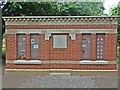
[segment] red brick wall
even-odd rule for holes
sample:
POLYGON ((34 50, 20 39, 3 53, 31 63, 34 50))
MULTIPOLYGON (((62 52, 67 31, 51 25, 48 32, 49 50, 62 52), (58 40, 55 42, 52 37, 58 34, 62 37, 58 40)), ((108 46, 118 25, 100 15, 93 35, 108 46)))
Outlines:
POLYGON ((72 69, 87 70, 116 70, 117 68, 116 69, 116 64, 104 65, 86 65, 72 64, 46 64, 32 65, 19 65, 11 64, 7 64, 6 67, 8 69, 72 69))
MULTIPOLYGON (((82 56, 82 36, 81 34, 77 34, 76 36, 76 40, 71 40, 71 38, 68 34, 67 37, 67 41, 68 39, 67 45, 69 46, 65 49, 53 49, 53 38, 54 37, 50 36, 50 40, 45 40, 45 35, 43 34, 41 34, 39 38, 40 38, 40 54, 41 52, 40 58, 43 60, 57 60, 61 59, 66 60, 81 60, 82 56)), ((7 68, 11 69, 16 68, 20 69, 24 68, 29 69, 27 68, 45 69, 80 69, 84 70, 89 69, 99 69, 103 70, 104 69, 109 70, 109 69, 113 70, 116 69, 116 65, 115 64, 109 65, 88 65, 70 64, 50 64, 32 65, 21 65, 7 64, 6 67, 7 68)), ((115 34, 109 34, 105 35, 105 43, 106 41, 105 48, 105 60, 114 61, 116 60, 117 35, 115 34)), ((14 34, 7 34, 6 37, 6 43, 7 47, 6 54, 6 60, 16 60, 17 58, 17 42, 16 35, 14 34)), ((99 28, 103 29, 108 28, 113 29, 111 28, 116 28, 117 26, 113 24, 114 25, 87 25, 89 26, 81 25, 59 25, 58 28, 77 28, 75 29, 79 28, 83 29, 84 28, 93 28, 91 29, 99 28)), ((53 25, 51 26, 42 26, 40 25, 36 27, 36 25, 27 26, 27 27, 25 25, 21 25, 17 26, 12 25, 10 26, 6 26, 6 28, 11 29, 23 29, 27 28, 29 30, 30 29, 37 28, 45 28, 43 29, 50 28, 55 28, 57 27, 53 25)), ((97 35, 93 34, 91 36, 92 41, 90 42, 92 43, 91 48, 91 60, 96 60, 96 36, 97 35)), ((26 36, 26 59, 29 60, 30 58, 30 36, 28 33, 26 36)))
POLYGON ((54 35, 50 36, 50 40, 45 40, 45 35, 40 35, 40 42, 41 40, 40 45, 41 49, 40 47, 41 51, 40 49, 41 55, 41 59, 44 60, 81 60, 82 56, 82 45, 81 47, 82 40, 82 36, 81 34, 77 34, 76 36, 76 40, 71 40, 71 38, 68 34, 67 37, 67 48, 61 48, 63 49, 59 48, 53 48, 53 36, 54 35))
POLYGON ((82 58, 82 34, 77 34, 76 36, 76 40, 74 41, 73 39, 71 42, 72 46, 70 47, 72 47, 71 56, 73 61, 74 59, 77 60, 81 60, 82 58))
POLYGON ((85 25, 6 25, 6 29, 64 29, 62 28, 67 29, 71 29, 69 28, 78 29, 80 28, 81 29, 99 29, 97 28, 102 29, 116 29, 117 28, 117 24, 105 24, 107 25, 103 24, 87 24, 85 25))
POLYGON ((110 52, 110 59, 108 60, 112 60, 110 61, 115 60, 116 60, 117 52, 117 35, 112 34, 110 37, 110 44, 109 42, 110 49, 109 47, 110 51, 109 54, 110 52))
POLYGON ((114 61, 116 61, 117 51, 117 35, 115 34, 108 34, 104 36, 106 37, 105 44, 105 60, 114 61))
POLYGON ((49 48, 50 52, 50 59, 53 60, 67 60, 71 59, 71 52, 72 48, 70 47, 71 45, 70 40, 70 36, 69 35, 65 35, 67 36, 67 48, 53 48, 53 34, 50 38, 50 42, 49 40, 50 44, 50 50, 49 48))
POLYGON ((16 41, 17 35, 15 34, 7 34, 6 37, 6 60, 16 60, 17 58, 17 44, 16 46, 17 41, 17 39, 16 41))
MULTIPOLYGON (((76 36, 76 40, 71 40, 71 38, 68 34, 67 36, 68 44, 68 48, 66 49, 53 49, 52 46, 52 37, 51 35, 50 40, 45 40, 45 35, 43 34, 41 35, 40 36, 40 49, 41 55, 40 55, 42 60, 50 60, 48 59, 55 60, 59 59, 68 60, 81 60, 82 56, 82 40, 82 36, 81 34, 77 34, 76 36)), ((101 65, 88 65, 70 64, 50 64, 32 65, 22 65, 6 64, 6 68, 9 69, 33 69, 31 68, 38 69, 72 69, 89 70, 115 70, 117 68, 115 64, 101 65)), ((105 59, 110 61, 112 60, 116 60, 116 49, 117 35, 113 34, 111 35, 106 35, 106 42, 105 55, 106 55, 105 59)), ((9 60, 13 60, 17 59, 17 50, 16 39, 16 35, 14 34, 7 34, 6 36, 7 46, 6 59, 9 60)), ((93 46, 91 46, 91 53, 92 53, 91 60, 95 60, 96 58, 95 54, 96 54, 96 42, 95 44, 96 37, 95 39, 96 35, 94 34, 92 34, 91 37, 93 46), (95 53, 93 53, 94 50, 95 53)), ((26 47, 28 48, 26 52, 27 55, 26 58, 28 61, 30 58, 30 35, 28 33, 26 36, 26 40, 29 41, 29 42, 26 43, 26 47)))
POLYGON ((30 45, 31 41, 30 38, 30 34, 26 34, 26 55, 25 53, 26 57, 25 56, 26 60, 30 60, 30 50, 31 46, 30 45))
POLYGON ((46 40, 45 39, 45 34, 41 34, 40 37, 40 51, 41 55, 40 55, 42 60, 49 60, 50 59, 49 54, 50 56, 50 47, 49 49, 50 45, 50 41, 46 40))
POLYGON ((90 48, 91 52, 91 60, 94 61, 96 60, 96 34, 91 34, 91 50, 90 48))
MULTIPOLYGON (((40 58, 43 60, 63 60, 61 59, 66 60, 81 60, 82 56, 82 47, 81 45, 82 41, 82 37, 81 33, 79 36, 77 33, 76 37, 76 40, 71 40, 71 38, 68 34, 67 37, 67 48, 65 49, 54 49, 53 46, 53 39, 51 35, 50 40, 45 40, 45 35, 43 34, 41 35, 40 36, 40 54, 41 52, 40 58)), ((16 36, 18 35, 8 34, 5 36, 7 37, 6 42, 7 40, 7 46, 6 59, 9 60, 9 59, 13 60, 17 59, 17 43, 16 39, 17 41, 16 36)), ((26 60, 30 60, 30 34, 26 34, 26 60)))

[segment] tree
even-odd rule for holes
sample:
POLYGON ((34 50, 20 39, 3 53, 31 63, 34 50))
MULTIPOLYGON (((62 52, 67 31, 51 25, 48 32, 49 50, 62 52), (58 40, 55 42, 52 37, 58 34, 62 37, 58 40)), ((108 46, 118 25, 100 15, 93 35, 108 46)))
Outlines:
MULTIPOLYGON (((113 16, 120 16, 120 1, 117 6, 111 8, 110 11, 110 15, 113 16)), ((120 19, 119 17, 118 20, 118 40, 119 42, 118 42, 120 46, 120 19)))
MULTIPOLYGON (((120 16, 120 2, 119 1, 118 5, 110 9, 110 15, 113 16, 120 16)), ((118 19, 118 35, 117 33, 118 39, 118 43, 120 47, 120 17, 118 19)), ((120 55, 118 55, 118 62, 120 65, 120 55)), ((120 53, 120 50, 119 51, 120 53)))
POLYGON ((111 13, 108 13, 112 16, 120 16, 120 1, 117 6, 113 6, 110 10, 109 12, 111 13))
MULTIPOLYGON (((63 3, 55 2, 7 2, 2 9, 2 15, 5 16, 74 16, 72 15, 77 16, 99 16, 103 15, 104 7, 103 8, 103 3, 101 2, 61 2, 63 3)), ((5 48, 3 43, 3 50, 2 48, 3 56, 4 57, 5 55, 5 48)), ((3 34, 5 30, 4 25, 4 21, 3 23, 3 34)))
POLYGON ((69 15, 73 16, 71 15, 78 16, 99 16, 103 15, 103 9, 104 11, 103 3, 101 2, 64 2, 60 3, 56 2, 12 2, 8 2, 5 6, 5 8, 3 8, 3 16, 32 16, 30 15, 37 16, 49 16, 47 15, 51 16, 51 15, 55 16, 59 16, 63 15, 67 16, 69 15))

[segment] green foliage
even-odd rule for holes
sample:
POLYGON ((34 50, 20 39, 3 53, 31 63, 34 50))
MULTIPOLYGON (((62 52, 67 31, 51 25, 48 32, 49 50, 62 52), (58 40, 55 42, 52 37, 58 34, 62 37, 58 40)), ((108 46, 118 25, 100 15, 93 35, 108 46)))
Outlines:
POLYGON ((120 16, 120 8, 119 3, 118 5, 111 8, 110 11, 110 15, 113 16, 120 16))
POLYGON ((3 38, 2 51, 2 57, 5 58, 6 51, 5 38, 5 33, 3 34, 3 38))
POLYGON ((3 16, 31 16, 29 15, 38 16, 49 16, 47 15, 52 16, 50 15, 57 16, 64 16, 62 15, 66 16, 71 15, 72 17, 72 15, 76 16, 80 15, 78 16, 99 16, 103 15, 103 9, 104 11, 103 3, 101 2, 64 2, 60 3, 56 2, 14 2, 10 3, 10 1, 8 6, 8 3, 6 8, 3 8, 3 16))
MULTIPOLYGON (((115 7, 111 8, 110 13, 111 16, 120 16, 120 5, 119 7, 120 3, 119 1, 119 4, 115 7)), ((118 35, 117 33, 118 39, 118 43, 120 47, 120 18, 118 18, 118 35)), ((119 56, 118 54, 117 59, 118 64, 120 64, 120 54, 119 56)))
POLYGON ((117 57, 118 61, 117 59, 118 64, 120 64, 120 55, 118 55, 117 57))
POLYGON ((4 46, 2 49, 2 57, 5 58, 6 52, 6 48, 4 46))
POLYGON ((120 46, 120 18, 118 18, 118 36, 117 34, 118 38, 118 42, 120 46))
MULTIPOLYGON (((120 3, 119 1, 118 5, 111 8, 110 13, 111 16, 120 16, 120 3)), ((118 38, 118 42, 120 46, 120 18, 118 18, 118 36, 117 34, 118 38)))

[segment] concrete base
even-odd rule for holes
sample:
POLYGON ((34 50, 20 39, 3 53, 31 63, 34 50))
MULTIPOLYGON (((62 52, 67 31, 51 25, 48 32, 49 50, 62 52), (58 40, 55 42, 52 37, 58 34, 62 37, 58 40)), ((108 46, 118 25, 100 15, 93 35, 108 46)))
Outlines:
POLYGON ((117 70, 82 70, 70 69, 5 69, 5 71, 51 71, 60 72, 58 71, 62 72, 60 71, 66 71, 66 72, 70 71, 74 71, 78 72, 81 71, 79 72, 84 71, 98 71, 96 72, 103 71, 119 71, 117 70))
POLYGON ((118 71, 116 70, 77 70, 63 69, 5 69, 5 74, 6 76, 8 72, 12 72, 10 73, 15 72, 26 73, 30 73, 32 70, 32 73, 39 73, 39 75, 43 75, 44 76, 48 75, 59 76, 72 76, 87 75, 101 75, 103 73, 109 73, 113 72, 113 73, 118 71))

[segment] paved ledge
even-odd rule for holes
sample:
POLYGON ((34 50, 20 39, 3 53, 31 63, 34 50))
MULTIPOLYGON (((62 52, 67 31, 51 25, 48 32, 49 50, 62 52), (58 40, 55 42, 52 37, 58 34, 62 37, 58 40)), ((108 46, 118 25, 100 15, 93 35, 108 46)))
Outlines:
POLYGON ((13 62, 15 63, 13 64, 41 64, 41 61, 39 60, 29 60, 31 61, 23 60, 17 60, 13 62))
POLYGON ((78 62, 80 62, 80 64, 108 64, 108 61, 102 60, 90 61, 92 60, 83 60, 78 62))

